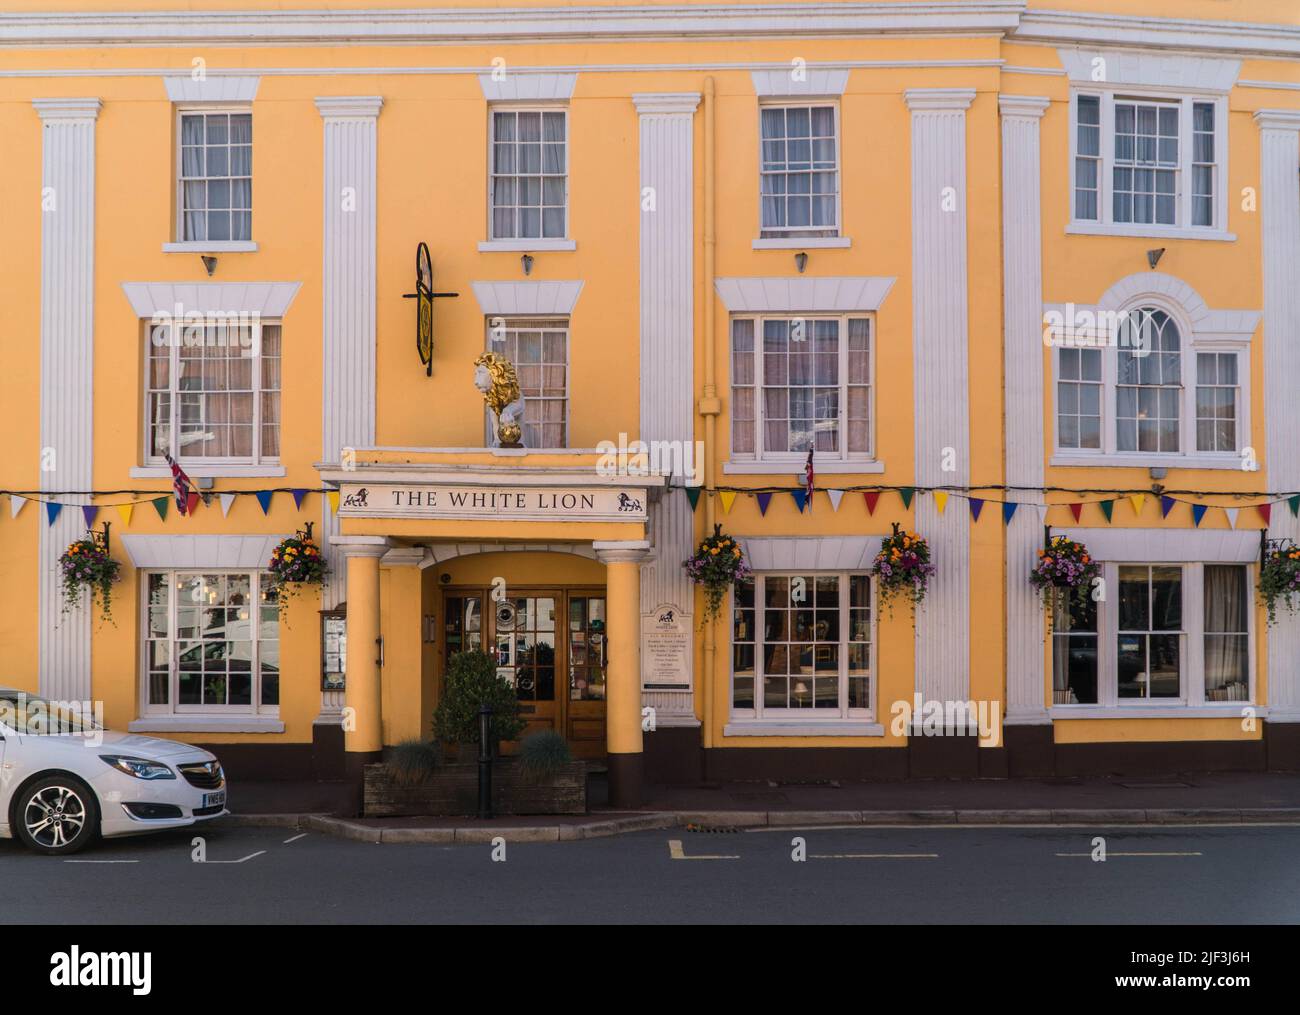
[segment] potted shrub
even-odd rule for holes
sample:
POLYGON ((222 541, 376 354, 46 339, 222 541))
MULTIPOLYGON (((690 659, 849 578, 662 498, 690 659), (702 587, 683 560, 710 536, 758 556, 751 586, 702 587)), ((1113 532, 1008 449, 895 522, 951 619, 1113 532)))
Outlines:
POLYGON ((703 539, 692 556, 683 563, 690 581, 703 586, 705 594, 705 605, 702 623, 708 623, 720 614, 723 601, 729 588, 738 580, 749 576, 751 571, 738 541, 722 532, 720 524, 715 524, 713 534, 703 539))
POLYGON ((553 730, 540 730, 529 735, 521 742, 516 761, 522 777, 531 783, 542 783, 552 781, 573 759, 567 743, 563 736, 553 730))
POLYGON ((1279 602, 1284 603, 1289 614, 1294 614, 1300 605, 1300 561, 1300 547, 1290 540, 1269 540, 1266 546, 1260 570, 1259 591, 1267 609, 1268 625, 1276 623, 1276 613, 1279 602))
POLYGON ((411 738, 402 741, 391 749, 385 761, 385 774, 398 786, 416 786, 428 783, 437 771, 438 753, 435 744, 415 738, 411 738))
POLYGON ((111 621, 111 596, 113 584, 120 580, 121 564, 109 555, 107 528, 103 532, 88 531, 86 538, 74 541, 66 548, 59 561, 61 585, 64 603, 63 612, 69 612, 87 599, 99 608, 101 619, 111 621))
POLYGON ((312 523, 308 522, 304 529, 283 540, 273 549, 268 567, 271 577, 270 595, 279 610, 284 610, 290 597, 300 586, 310 584, 319 585, 323 583, 328 571, 323 557, 312 535, 312 523))
POLYGON ((930 560, 930 553, 927 541, 915 533, 900 530, 899 523, 892 523, 892 534, 883 540, 881 549, 874 560, 872 571, 876 578, 879 599, 889 610, 892 617, 894 601, 904 599, 912 610, 925 599, 930 578, 937 572, 930 560))
POLYGON ((525 727, 514 686, 498 674, 493 656, 477 650, 454 654, 450 660, 443 693, 433 718, 435 735, 441 744, 456 744, 464 755, 469 747, 477 748, 479 737, 479 709, 486 703, 494 712, 490 721, 491 746, 494 756, 500 740, 515 740, 525 727))

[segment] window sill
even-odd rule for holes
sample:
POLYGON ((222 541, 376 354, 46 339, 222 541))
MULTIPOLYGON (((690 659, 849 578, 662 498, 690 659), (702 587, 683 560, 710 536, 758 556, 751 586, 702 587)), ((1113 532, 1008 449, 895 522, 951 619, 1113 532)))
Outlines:
MULTIPOLYGON (((215 478, 279 478, 286 476, 286 470, 283 466, 263 465, 217 465, 205 466, 182 463, 182 468, 192 479, 215 478)), ((129 469, 129 476, 133 479, 170 479, 172 474, 168 466, 136 466, 129 469)))
POLYGON ((724 725, 723 737, 792 736, 831 736, 884 737, 884 728, 882 724, 866 720, 814 721, 799 722, 766 720, 734 720, 724 725))
MULTIPOLYGON (((730 475, 803 475, 806 465, 805 461, 728 461, 723 463, 723 473, 730 475)), ((880 474, 885 472, 885 463, 878 461, 838 461, 828 462, 818 461, 814 456, 814 469, 817 474, 836 475, 880 474)))
POLYGON ((1224 704, 1188 706, 1180 704, 1165 706, 1133 706, 1057 705, 1049 708, 1049 717, 1054 720, 1079 719, 1189 719, 1218 718, 1239 719, 1243 709, 1250 708, 1258 719, 1267 716, 1268 708, 1247 702, 1234 702, 1224 704))
POLYGON ((1112 236, 1146 238, 1158 238, 1232 242, 1237 240, 1236 234, 1217 229, 1162 226, 1162 225, 1100 223, 1095 222, 1078 221, 1067 224, 1066 233, 1072 235, 1112 236))
POLYGON ((181 241, 163 243, 162 250, 166 253, 188 253, 207 254, 245 252, 257 252, 258 244, 254 241, 181 241))
POLYGON ((494 240, 478 242, 478 252, 563 252, 576 250, 576 241, 565 239, 524 239, 522 240, 494 240))
POLYGON ((1050 458, 1050 465, 1056 467, 1104 467, 1241 470, 1242 458, 1236 455, 1222 457, 1201 455, 1173 456, 1163 456, 1155 454, 1100 454, 1057 452, 1050 458))
POLYGON ((752 249, 757 250, 782 250, 827 249, 835 248, 846 249, 851 247, 853 241, 848 237, 812 237, 800 238, 774 237, 755 239, 752 243, 752 249))
POLYGON ((127 730, 133 733, 176 733, 180 732, 235 733, 262 733, 277 734, 285 732, 285 724, 280 718, 263 716, 236 716, 195 715, 191 716, 168 716, 146 717, 130 721, 127 730))

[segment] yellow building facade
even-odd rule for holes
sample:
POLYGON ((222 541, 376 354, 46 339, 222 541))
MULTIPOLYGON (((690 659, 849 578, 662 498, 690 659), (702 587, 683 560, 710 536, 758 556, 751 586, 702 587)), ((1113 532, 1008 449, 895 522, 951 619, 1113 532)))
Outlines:
POLYGON ((1101 0, 718 4, 463 4, 442 10, 372 2, 323 11, 305 0, 251 13, 241 4, 8 3, 0 15, 0 180, 9 195, 0 264, 8 289, 0 398, 7 436, 0 529, 6 683, 59 699, 102 701, 108 725, 212 746, 236 780, 345 780, 403 738, 427 736, 450 656, 481 646, 516 685, 530 726, 561 731, 577 755, 606 763, 615 804, 636 805, 645 782, 1300 768, 1300 623, 1283 612, 1270 627, 1256 587, 1262 540, 1297 538, 1300 290, 1300 16, 1269 0, 1204 0, 1101 0), (1102 569, 1093 605, 1048 619, 1028 578, 1046 531, 1084 541, 1102 569), (63 606, 56 567, 68 543, 103 523, 122 570, 111 621, 63 606), (871 566, 894 522, 927 539, 936 571, 919 609, 881 604, 871 566), (754 572, 711 623, 681 564, 715 525, 740 540, 754 572), (310 521, 331 573, 277 610, 263 598, 271 549, 310 521), (474 376, 477 358, 493 351, 513 361, 521 387, 522 448, 501 447, 474 376), (175 455, 201 495, 191 514, 177 511, 166 456, 175 455), (416 344, 421 292, 432 295, 429 362, 416 344), (1101 322, 1122 321, 1100 345, 1075 339, 1101 322))

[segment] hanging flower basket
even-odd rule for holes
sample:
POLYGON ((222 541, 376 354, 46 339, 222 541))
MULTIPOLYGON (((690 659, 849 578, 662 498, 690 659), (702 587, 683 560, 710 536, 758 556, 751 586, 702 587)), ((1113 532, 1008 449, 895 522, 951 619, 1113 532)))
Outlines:
POLYGON ((1276 613, 1279 602, 1285 605, 1289 614, 1294 614, 1300 607, 1300 547, 1290 540, 1270 540, 1266 545, 1259 577, 1259 591, 1267 609, 1268 625, 1276 623, 1276 613))
POLYGON ((1092 558, 1084 544, 1064 536, 1053 537, 1047 548, 1038 550, 1038 561, 1029 576, 1031 583, 1038 589, 1045 608, 1051 613, 1058 603, 1064 603, 1072 599, 1080 603, 1085 602, 1090 594, 1095 580, 1102 573, 1099 564, 1092 558))
POLYGON ((107 525, 103 532, 88 531, 86 538, 71 542, 59 559, 64 613, 70 612, 87 600, 99 608, 101 620, 112 622, 111 611, 111 596, 113 584, 120 580, 121 564, 109 555, 107 525))
POLYGON ((325 561, 312 535, 312 523, 307 523, 306 528, 281 541, 272 552, 268 568, 272 578, 270 591, 278 608, 283 612, 289 598, 303 585, 321 585, 328 573, 325 561))
POLYGON ((718 616, 728 589, 738 580, 749 577, 752 573, 738 541, 722 533, 721 526, 715 524, 713 534, 702 540, 694 554, 683 563, 689 578, 694 583, 703 586, 705 595, 705 607, 703 621, 707 623, 718 616))
POLYGON ((912 609, 923 601, 928 591, 928 582, 938 569, 930 562, 930 552, 927 541, 915 533, 900 530, 898 523, 893 523, 891 535, 885 538, 873 564, 872 573, 876 576, 879 599, 889 610, 892 617, 894 601, 905 600, 912 609))

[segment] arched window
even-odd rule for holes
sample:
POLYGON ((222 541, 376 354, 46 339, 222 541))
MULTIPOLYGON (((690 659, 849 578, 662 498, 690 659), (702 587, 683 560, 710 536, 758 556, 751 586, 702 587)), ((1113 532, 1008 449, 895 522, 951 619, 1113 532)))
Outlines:
POLYGON ((1117 338, 1116 412, 1116 447, 1119 452, 1145 452, 1178 453, 1181 449, 1182 356, 1181 337, 1177 325, 1164 311, 1147 307, 1131 312, 1122 320, 1117 338))

